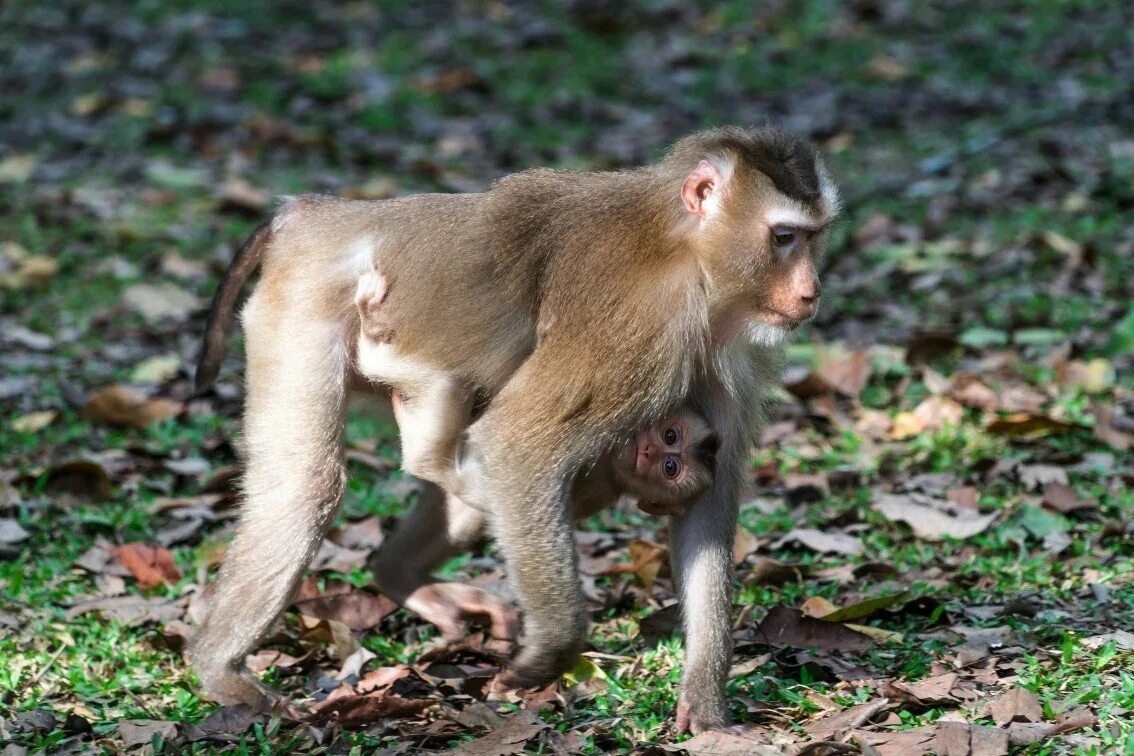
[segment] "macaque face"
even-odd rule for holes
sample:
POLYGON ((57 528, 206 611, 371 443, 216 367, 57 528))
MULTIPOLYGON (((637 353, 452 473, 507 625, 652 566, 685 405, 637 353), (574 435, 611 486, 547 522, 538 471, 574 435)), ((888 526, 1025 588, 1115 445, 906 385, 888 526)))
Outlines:
POLYGON ((613 467, 616 478, 625 491, 641 499, 666 505, 689 502, 706 490, 712 483, 713 456, 716 450, 716 437, 703 419, 694 413, 687 412, 671 416, 640 433, 636 439, 620 448, 614 454, 613 467))
POLYGON ((753 324, 780 339, 816 314, 821 289, 816 268, 824 253, 826 230, 836 215, 838 202, 833 185, 823 172, 818 175, 819 192, 814 202, 797 201, 776 191, 766 179, 737 176, 729 166, 722 170, 704 160, 687 180, 682 194, 690 211, 701 218, 699 232, 708 255, 711 277, 720 286, 724 301, 731 303, 725 312, 719 314, 718 333, 726 336, 753 324))

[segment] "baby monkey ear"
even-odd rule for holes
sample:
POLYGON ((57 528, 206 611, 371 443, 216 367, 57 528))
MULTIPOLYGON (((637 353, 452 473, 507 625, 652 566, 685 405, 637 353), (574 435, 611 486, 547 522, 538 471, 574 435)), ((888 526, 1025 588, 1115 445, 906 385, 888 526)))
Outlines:
POLYGON ((685 179, 681 188, 681 197, 684 205, 689 213, 703 220, 707 220, 715 214, 719 207, 720 195, 723 189, 723 178, 719 169, 708 160, 701 160, 698 165, 685 179))

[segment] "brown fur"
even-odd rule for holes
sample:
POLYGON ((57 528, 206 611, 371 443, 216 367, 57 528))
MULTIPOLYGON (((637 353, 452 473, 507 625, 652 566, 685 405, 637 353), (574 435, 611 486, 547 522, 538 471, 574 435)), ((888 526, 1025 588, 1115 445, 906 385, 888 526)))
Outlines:
MULTIPOLYGON (((343 488, 342 433, 346 387, 354 382, 359 321, 352 294, 360 277, 378 268, 390 279, 385 305, 395 329, 397 353, 426 373, 494 399, 468 430, 461 471, 451 491, 475 510, 489 513, 524 612, 523 646, 510 669, 513 683, 547 683, 570 665, 584 642, 587 626, 569 523, 572 480, 598 457, 688 401, 721 436, 714 485, 674 523, 672 553, 685 614, 687 648, 678 725, 698 731, 727 722, 724 688, 730 658, 729 567, 740 481, 765 389, 776 380, 782 331, 774 329, 812 316, 818 291, 813 270, 826 226, 837 211, 833 190, 810 146, 772 130, 717 129, 682 140, 658 166, 616 173, 525 172, 500 180, 486 194, 417 196, 375 203, 304 197, 279 210, 267 235, 254 245, 263 258, 262 278, 244 312, 248 360, 246 505, 209 616, 191 653, 207 690, 222 701, 263 702, 264 693, 243 668, 243 658, 284 607, 336 509, 343 488), (770 245, 771 212, 790 219, 804 241, 790 256, 770 245), (537 345, 537 323, 550 324, 537 345)), ((220 296, 203 354, 213 360, 231 299, 220 296)), ((248 269, 244 265, 227 277, 221 291, 237 290, 248 269)), ((402 436, 431 432, 406 422, 402 436)))

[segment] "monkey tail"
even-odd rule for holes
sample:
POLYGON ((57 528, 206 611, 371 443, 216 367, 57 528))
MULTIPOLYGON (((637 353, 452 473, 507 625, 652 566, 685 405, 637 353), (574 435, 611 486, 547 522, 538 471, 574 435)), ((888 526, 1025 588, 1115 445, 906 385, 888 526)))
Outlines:
POLYGON ((225 350, 227 333, 236 301, 246 280, 262 261, 265 246, 271 235, 271 219, 258 227, 248 238, 236 253, 216 293, 208 316, 195 376, 195 390, 199 393, 211 386, 217 377, 225 350))

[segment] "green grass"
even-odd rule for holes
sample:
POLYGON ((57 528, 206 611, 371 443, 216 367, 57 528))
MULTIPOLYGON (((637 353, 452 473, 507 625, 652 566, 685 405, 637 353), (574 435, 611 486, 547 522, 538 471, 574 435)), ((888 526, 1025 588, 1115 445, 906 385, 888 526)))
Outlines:
MULTIPOLYGON (((32 377, 31 395, 0 403, 0 470, 21 498, 4 512, 32 534, 0 568, 0 717, 49 708, 61 726, 15 739, 33 752, 52 752, 71 736, 60 728, 69 711, 91 721, 100 751, 109 753, 122 718, 197 722, 213 710, 180 655, 164 646, 154 625, 128 626, 90 614, 68 620, 66 608, 100 589, 73 561, 99 539, 117 543, 153 538, 155 497, 199 494, 201 482, 176 477, 153 462, 172 456, 205 456, 215 468, 235 461, 227 441, 238 437, 237 406, 226 401, 144 430, 108 428, 85 419, 74 395, 127 379, 136 361, 157 352, 185 353, 201 321, 150 324, 119 306, 130 285, 166 281, 207 299, 217 283, 215 250, 238 242, 258 221, 218 209, 215 188, 231 171, 276 194, 338 190, 393 175, 401 192, 442 188, 448 171, 482 181, 530 165, 608 168, 623 158, 603 140, 628 128, 632 156, 654 156, 677 133, 746 116, 799 123, 833 114, 833 126, 816 129, 848 199, 846 219, 836 230, 818 339, 859 339, 901 347, 915 330, 945 328, 972 348, 933 359, 932 368, 947 377, 1003 346, 1020 352, 1019 374, 1046 390, 1055 376, 1043 360, 1054 344, 1072 339, 1081 353, 1127 366, 1134 347, 1134 263, 1128 231, 1134 164, 1109 150, 1131 133, 1129 108, 1092 109, 1129 94, 1130 67, 1109 52, 1129 48, 1131 28, 1119 2, 930 3, 894 20, 854 16, 836 1, 696 4, 676 20, 668 3, 629 3, 608 27, 551 3, 530 6, 472 3, 439 15, 388 2, 332 8, 180 1, 110 3, 102 21, 65 2, 79 33, 104 54, 88 70, 61 72, 82 50, 59 48, 49 84, 16 88, 0 102, 0 143, 34 155, 42 172, 27 184, 0 184, 0 240, 55 259, 60 270, 44 289, 0 289, 0 316, 59 340, 49 352, 6 354, 0 378, 32 377), (47 486, 53 465, 91 453, 131 462, 105 500, 59 494, 47 486), (76 97, 95 91, 116 95, 106 112, 80 121, 91 133, 77 142, 50 128, 30 131, 21 125, 69 112, 76 97), (924 237, 856 248, 850 234, 876 212, 924 230, 924 237), (123 20, 137 20, 168 59, 155 73, 128 69, 137 47, 116 32, 123 20), (1055 232, 1087 246, 1086 285, 1057 284, 1065 258, 1041 239, 1055 232), (932 172, 917 167, 1053 113, 1064 115, 932 172), (184 280, 162 271, 161 258, 170 249, 207 265, 205 278, 184 280), (437 146, 453 124, 468 126, 476 147, 441 157, 437 146), (8 420, 41 408, 60 414, 42 431, 15 431, 8 420), (237 71, 235 92, 209 92, 201 77, 217 65, 237 71), (141 109, 130 111, 113 85, 127 75, 144 80, 141 109), (1088 103, 1075 108, 1054 82, 1071 76, 1088 103), (472 72, 449 91, 435 83, 456 70, 472 72), (79 167, 59 171, 60 160, 77 156, 79 167), (1051 158, 1060 140, 1072 149, 1051 158), (900 189, 870 193, 897 180, 900 189)), ((1028 441, 990 435, 980 413, 967 409, 961 424, 901 441, 872 441, 847 428, 807 431, 786 446, 756 450, 753 466, 774 463, 780 475, 855 470, 866 482, 802 507, 743 511, 742 526, 770 543, 792 528, 853 524, 867 551, 858 558, 762 548, 760 554, 819 569, 868 560, 892 564, 897 575, 842 585, 814 577, 773 588, 740 580, 736 601, 757 622, 768 608, 821 596, 841 604, 901 582, 914 595, 939 601, 937 616, 903 615, 866 621, 904 638, 856 658, 878 674, 917 682, 951 654, 951 645, 930 637, 945 616, 965 625, 965 608, 1028 599, 1031 613, 996 617, 1026 641, 1018 674, 1052 717, 1069 703, 1088 704, 1100 719, 1083 753, 1134 753, 1132 654, 1110 645, 1091 651, 1081 641, 1109 629, 1134 627, 1134 545, 1107 527, 1128 522, 1134 501, 1128 478, 1115 471, 1070 473, 1076 494, 1098 500, 1098 518, 1066 521, 1037 510, 1037 494, 1006 478, 980 488, 981 508, 1003 513, 993 529, 963 542, 924 543, 871 510, 872 488, 932 471, 960 474, 1007 457, 1035 464, 1109 451, 1085 429, 1028 441), (1073 543, 1060 557, 1048 556, 1038 533, 1065 528, 1073 543), (1109 586, 1110 603, 1095 604, 1090 584, 1109 586)), ((584 701, 542 714, 558 730, 582 732, 587 753, 619 752, 669 738, 683 651, 676 637, 648 647, 637 634, 637 622, 652 611, 638 593, 596 614, 590 640, 606 682, 584 701)), ((808 668, 773 662, 728 683, 736 718, 767 724, 745 699, 773 706, 780 725, 801 733, 822 694, 847 707, 880 693, 867 686, 815 680, 808 668)), ((862 405, 889 413, 913 410, 930 392, 917 368, 879 353, 862 405)), ((401 611, 363 641, 381 664, 412 662, 436 635, 401 611)), ((397 482, 355 467, 342 515, 395 517, 408 503, 397 482)), ((50 11, 0 10, 0 60, 59 34, 50 11)), ((235 753, 308 753, 314 746, 302 728, 275 721, 239 736, 235 753)), ((1053 388, 1053 404, 1067 420, 1091 424, 1091 402, 1130 396, 1131 374, 1118 370, 1118 393, 1053 388)), ((153 594, 173 598, 195 584, 219 541, 211 528, 201 543, 173 549, 183 580, 153 594)), ((357 412, 348 421, 348 439, 396 456, 392 424, 357 412)), ((396 744, 399 735, 368 730, 342 733, 341 747, 359 753, 396 744)), ((652 523, 633 514, 607 513, 585 526, 618 534, 652 523)), ((903 728, 937 721, 947 710, 898 711, 903 728)), ((480 562, 464 556, 442 572, 459 580, 477 571, 480 562)), ((1019 749, 1031 755, 1068 752, 1058 740, 1019 749)), ((298 688, 306 678, 273 669, 269 682, 298 688)), ((990 723, 966 703, 959 710, 970 721, 990 723)), ((357 569, 345 579, 363 587, 368 575, 357 569)), ((14 82, 34 79, 25 69, 12 68, 14 82)))

